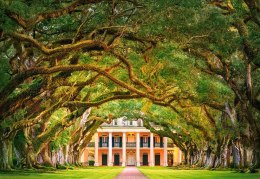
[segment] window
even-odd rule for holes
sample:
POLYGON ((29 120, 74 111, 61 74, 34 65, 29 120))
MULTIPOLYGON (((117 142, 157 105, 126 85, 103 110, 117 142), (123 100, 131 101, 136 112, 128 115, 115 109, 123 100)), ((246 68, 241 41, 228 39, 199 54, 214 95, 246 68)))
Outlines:
POLYGON ((114 137, 114 141, 115 143, 119 143, 120 141, 120 137, 116 136, 118 137, 114 137))
POLYGON ((143 143, 148 143, 148 138, 149 137, 145 136, 143 138, 143 143))
POLYGON ((155 143, 160 143, 160 137, 156 136, 155 139, 155 143))
POLYGON ((115 120, 114 123, 115 127, 117 124, 117 120, 115 120))
POLYGON ((132 122, 131 120, 129 125, 133 125, 133 120, 132 122))
POLYGON ((108 137, 106 136, 102 136, 102 143, 107 143, 108 141, 108 137))

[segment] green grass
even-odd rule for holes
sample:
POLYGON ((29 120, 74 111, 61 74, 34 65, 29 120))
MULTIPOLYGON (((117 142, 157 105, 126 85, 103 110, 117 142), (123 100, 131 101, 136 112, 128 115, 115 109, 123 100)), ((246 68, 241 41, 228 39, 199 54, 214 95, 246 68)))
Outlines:
POLYGON ((0 179, 37 179, 41 178, 46 179, 75 179, 79 178, 82 179, 112 179, 120 173, 124 168, 122 167, 88 167, 84 168, 78 168, 71 170, 61 170, 49 172, 40 172, 42 173, 35 171, 18 171, 4 172, 0 172, 0 179))
POLYGON ((173 169, 169 167, 139 167, 138 169, 144 174, 150 178, 148 179, 260 179, 260 174, 242 173, 238 173, 234 171, 219 171, 199 170, 179 170, 173 169))
MULTIPOLYGON (((18 171, 4 172, 0 172, 0 179, 42 179, 40 178, 47 179, 112 179, 120 173, 125 167, 87 167, 85 168, 76 168, 72 170, 62 170, 46 172, 32 171, 18 171)), ((238 173, 234 171, 219 171, 197 170, 181 170, 175 169, 168 167, 138 167, 139 170, 151 179, 260 179, 260 174, 238 173)))

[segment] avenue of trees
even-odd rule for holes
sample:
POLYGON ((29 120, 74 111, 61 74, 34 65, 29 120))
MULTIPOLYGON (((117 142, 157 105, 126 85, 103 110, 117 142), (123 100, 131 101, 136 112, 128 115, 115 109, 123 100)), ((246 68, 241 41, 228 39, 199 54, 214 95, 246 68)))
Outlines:
POLYGON ((100 124, 125 115, 130 119, 143 118, 145 126, 153 132, 170 138, 185 153, 185 165, 209 168, 225 167, 260 169, 260 21, 260 5, 258 0, 86 0, 0 0, 0 150, 0 170, 8 170, 19 168, 38 168, 44 166, 54 166, 52 154, 58 151, 64 155, 64 164, 80 165, 80 156, 100 124), (154 129, 150 122, 160 126, 160 130, 154 129))

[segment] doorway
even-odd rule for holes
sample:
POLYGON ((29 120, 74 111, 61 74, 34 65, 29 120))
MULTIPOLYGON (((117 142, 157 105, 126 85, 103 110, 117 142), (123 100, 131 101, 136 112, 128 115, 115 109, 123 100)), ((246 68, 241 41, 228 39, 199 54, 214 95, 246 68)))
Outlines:
POLYGON ((107 154, 102 154, 102 165, 107 165, 107 154))
POLYGON ((127 156, 127 165, 132 166, 136 165, 135 164, 135 153, 129 153, 127 156))
POLYGON ((114 165, 119 166, 120 161, 120 157, 119 154, 114 154, 114 165))
POLYGON ((155 165, 158 165, 156 166, 160 165, 160 154, 156 154, 155 157, 155 165))
POLYGON ((148 154, 143 154, 143 165, 146 165, 147 167, 148 163, 148 154))

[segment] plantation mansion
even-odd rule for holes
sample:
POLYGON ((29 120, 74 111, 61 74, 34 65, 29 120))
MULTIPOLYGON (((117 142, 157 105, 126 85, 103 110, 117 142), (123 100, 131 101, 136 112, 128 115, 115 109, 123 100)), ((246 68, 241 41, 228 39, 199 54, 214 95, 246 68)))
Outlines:
POLYGON ((140 119, 134 121, 128 120, 124 117, 117 119, 113 120, 110 124, 104 123, 97 129, 97 133, 93 137, 92 142, 86 147, 81 157, 81 161, 84 163, 88 163, 89 160, 94 160, 94 166, 101 166, 105 165, 112 166, 140 166, 145 165, 150 166, 159 165, 161 166, 176 165, 182 162, 182 153, 180 149, 175 146, 170 141, 167 137, 161 137, 151 132, 143 126, 143 121, 140 119))

